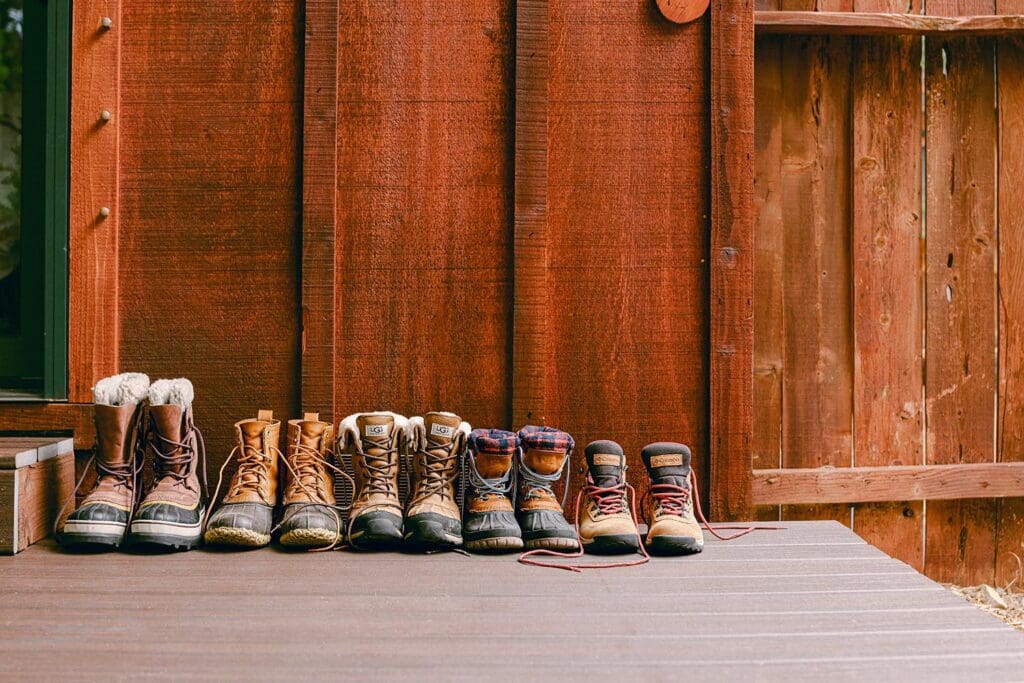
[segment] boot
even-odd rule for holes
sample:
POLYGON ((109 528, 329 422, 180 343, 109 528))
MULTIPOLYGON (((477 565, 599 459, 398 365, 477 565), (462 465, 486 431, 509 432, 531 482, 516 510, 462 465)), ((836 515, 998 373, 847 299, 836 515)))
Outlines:
POLYGON ((399 496, 398 483, 400 454, 405 445, 408 421, 405 417, 389 412, 356 413, 345 418, 339 425, 339 438, 345 451, 351 459, 355 482, 355 492, 350 512, 348 530, 350 544, 356 549, 379 549, 393 547, 403 541, 403 507, 399 496))
POLYGON ((148 417, 145 436, 147 446, 153 457, 154 480, 132 521, 129 541, 134 544, 143 544, 172 549, 192 549, 200 544, 202 532, 202 522, 205 512, 202 490, 198 473, 201 460, 205 478, 205 453, 200 451, 201 438, 194 424, 192 405, 194 390, 188 379, 159 380, 150 387, 148 417))
POLYGON ((280 531, 279 542, 285 546, 311 548, 335 546, 343 540, 344 520, 335 506, 333 471, 329 462, 332 457, 333 441, 333 428, 331 424, 320 421, 318 413, 306 413, 302 420, 288 421, 287 470, 287 484, 284 494, 284 508, 280 531))
POLYGON ((588 471, 578 514, 580 540, 586 552, 600 554, 634 553, 640 550, 640 536, 627 499, 626 462, 622 447, 613 441, 594 441, 585 448, 585 455, 588 471))
POLYGON ((522 532, 516 519, 511 498, 514 494, 513 460, 519 449, 518 435, 508 431, 476 429, 469 436, 469 450, 464 467, 464 480, 466 488, 466 511, 463 527, 464 546, 467 550, 480 551, 504 551, 523 548, 522 532))
POLYGON ((235 424, 237 443, 235 451, 237 468, 231 480, 227 493, 209 519, 204 536, 205 544, 247 547, 261 547, 270 544, 273 516, 278 494, 280 420, 274 420, 272 410, 260 410, 256 418, 243 420, 235 424))
POLYGON ((100 380, 93 389, 94 404, 94 418, 97 444, 94 460, 97 478, 93 488, 76 511, 70 515, 57 535, 58 541, 66 547, 119 547, 124 541, 130 519, 137 503, 141 485, 140 475, 144 461, 139 435, 144 413, 143 403, 149 389, 149 377, 138 373, 125 373, 100 380))
POLYGON ((653 555, 683 555, 701 552, 704 544, 703 533, 694 515, 690 478, 691 468, 691 453, 688 447, 680 443, 661 442, 648 445, 642 451, 642 458, 649 474, 651 482, 644 513, 650 527, 645 542, 648 551, 653 555))
POLYGON ((565 432, 552 428, 527 425, 518 434, 521 444, 518 463, 519 485, 518 520, 521 527, 526 548, 565 551, 574 551, 579 549, 575 527, 566 520, 562 507, 554 493, 553 486, 563 475, 574 445, 572 437, 565 432))
POLYGON ((462 522, 454 485, 459 472, 470 428, 458 415, 444 412, 431 412, 422 417, 412 417, 409 422, 410 443, 408 447, 414 474, 414 481, 405 517, 405 540, 422 549, 443 549, 462 545, 462 522))

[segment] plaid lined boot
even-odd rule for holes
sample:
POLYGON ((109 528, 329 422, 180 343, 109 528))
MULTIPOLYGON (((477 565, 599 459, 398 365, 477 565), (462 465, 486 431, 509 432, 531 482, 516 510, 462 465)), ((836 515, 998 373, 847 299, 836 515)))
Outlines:
POLYGON ((319 413, 306 413, 302 419, 289 420, 285 461, 287 473, 287 484, 284 491, 282 520, 279 525, 279 542, 284 546, 303 548, 325 548, 338 544, 344 537, 344 521, 336 506, 334 491, 334 468, 330 462, 333 455, 333 425, 319 420, 319 413))
POLYGON ((528 425, 522 428, 518 435, 522 446, 519 453, 518 468, 519 481, 518 500, 518 517, 526 547, 530 549, 543 549, 563 551, 574 551, 579 549, 575 527, 565 519, 563 508, 554 493, 553 486, 563 476, 574 446, 574 441, 568 433, 553 428, 528 425))
POLYGON ((460 512, 455 493, 455 486, 470 429, 469 424, 453 413, 429 412, 423 417, 412 417, 409 422, 409 456, 414 474, 414 482, 405 517, 405 540, 423 549, 440 549, 462 545, 462 525, 460 512))
POLYGON ((403 507, 399 494, 398 479, 401 453, 406 444, 408 420, 400 414, 383 412, 357 413, 345 418, 339 425, 338 436, 341 449, 350 457, 355 477, 355 492, 349 515, 348 540, 352 547, 358 549, 380 549, 393 547, 403 541, 403 507))
POLYGON ((691 453, 689 448, 683 444, 668 442, 659 442, 644 447, 641 454, 651 480, 651 484, 645 506, 645 515, 650 527, 644 544, 650 553, 656 555, 683 555, 701 552, 704 544, 703 533, 694 515, 690 478, 691 470, 691 453))
POLYGON ((585 454, 588 471, 578 512, 579 534, 585 552, 601 554, 633 553, 640 550, 640 536, 627 499, 626 460, 621 446, 613 441, 604 440, 593 442, 586 447, 585 454))
POLYGON ((516 518, 511 498, 514 494, 514 459, 519 450, 519 439, 515 433, 493 429, 476 429, 469 436, 469 447, 464 469, 464 480, 466 487, 465 514, 463 524, 464 547, 468 550, 479 551, 504 551, 523 548, 522 532, 516 518))

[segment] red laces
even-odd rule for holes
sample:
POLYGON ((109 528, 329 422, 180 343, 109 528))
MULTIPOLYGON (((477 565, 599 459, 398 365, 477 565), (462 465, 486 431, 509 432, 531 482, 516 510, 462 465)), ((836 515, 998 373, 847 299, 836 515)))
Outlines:
POLYGON ((687 504, 690 498, 690 491, 686 488, 670 484, 653 484, 649 487, 648 494, 655 499, 661 510, 664 514, 675 515, 683 515, 687 504))
POLYGON ((600 514, 605 515, 618 514, 626 511, 626 484, 624 480, 619 483, 608 487, 601 487, 589 482, 583 487, 584 494, 595 503, 600 514))

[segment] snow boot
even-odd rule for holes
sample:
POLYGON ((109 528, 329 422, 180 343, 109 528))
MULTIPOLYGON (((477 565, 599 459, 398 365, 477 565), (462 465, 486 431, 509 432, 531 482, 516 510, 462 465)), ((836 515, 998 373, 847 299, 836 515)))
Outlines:
POLYGON ((468 451, 463 470, 463 480, 466 490, 463 536, 465 549, 474 551, 497 552, 515 550, 523 548, 522 532, 516 518, 512 501, 514 494, 514 460, 519 450, 519 439, 515 433, 493 429, 477 429, 470 434, 468 451))
POLYGON ((344 539, 344 516, 337 508, 334 493, 334 468, 330 462, 333 456, 333 425, 319 420, 319 413, 306 413, 302 420, 289 420, 286 458, 287 482, 283 499, 284 509, 280 529, 279 542, 284 546, 304 548, 327 548, 338 544, 344 539))
POLYGON ((410 442, 408 448, 414 480, 406 512, 404 539, 418 548, 426 550, 451 548, 462 544, 462 522, 455 487, 471 426, 455 414, 443 412, 429 412, 425 416, 410 418, 409 425, 410 442))
POLYGON ((403 506, 399 494, 399 466, 407 439, 408 420, 400 415, 383 411, 352 414, 341 421, 338 430, 340 447, 351 461, 354 474, 355 488, 348 524, 348 542, 355 549, 382 549, 396 547, 403 539, 403 506))
POLYGON ((518 434, 521 444, 518 461, 518 520, 521 527, 526 548, 562 551, 574 551, 579 549, 575 527, 565 519, 563 508, 553 491, 553 486, 567 471, 567 467, 574 445, 572 437, 567 433, 553 428, 528 425, 522 428, 518 434))

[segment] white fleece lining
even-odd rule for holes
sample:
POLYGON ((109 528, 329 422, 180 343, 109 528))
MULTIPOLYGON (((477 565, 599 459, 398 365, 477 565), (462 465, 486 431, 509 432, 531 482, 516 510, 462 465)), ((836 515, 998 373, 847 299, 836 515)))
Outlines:
POLYGON ((100 379, 92 389, 94 403, 102 405, 117 406, 136 404, 145 399, 150 388, 150 380, 148 376, 142 373, 123 373, 100 379))
POLYGON ((159 379, 151 385, 149 391, 149 401, 151 405, 175 404, 184 409, 189 407, 194 399, 194 389, 192 384, 188 379, 180 378, 176 379, 159 379))
POLYGON ((408 441, 410 436, 409 427, 409 421, 406 417, 390 411, 371 411, 373 412, 354 413, 346 417, 339 423, 337 436, 342 448, 348 447, 353 441, 360 438, 357 425, 357 419, 363 416, 391 416, 400 434, 408 441))
MULTIPOLYGON (((415 416, 410 418, 406 433, 408 443, 417 448, 426 448, 426 432, 424 416, 415 416)), ((470 424, 465 421, 461 421, 457 429, 457 431, 462 433, 467 440, 472 430, 470 424)), ((434 414, 450 417, 458 417, 453 413, 441 411, 436 411, 434 414)))

